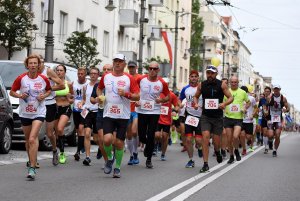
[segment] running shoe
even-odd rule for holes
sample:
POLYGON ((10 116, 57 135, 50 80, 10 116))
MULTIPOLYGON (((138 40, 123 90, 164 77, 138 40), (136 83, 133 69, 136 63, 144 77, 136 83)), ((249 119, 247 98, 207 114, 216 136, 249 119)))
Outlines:
POLYGON ((250 152, 254 152, 254 148, 252 147, 249 148, 250 152))
POLYGON ((242 154, 243 156, 247 154, 247 153, 246 149, 243 149, 242 154))
POLYGON ((65 164, 66 162, 66 156, 64 152, 61 152, 59 155, 59 163, 61 164, 65 164))
POLYGON ((113 177, 114 178, 120 178, 121 176, 120 169, 118 168, 114 168, 113 177))
POLYGON ((222 163, 223 159, 222 155, 221 155, 220 151, 215 151, 216 157, 216 159, 218 163, 222 163))
POLYGON ((269 140, 268 143, 270 151, 271 150, 273 150, 273 140, 269 140))
POLYGON ((268 149, 265 149, 264 154, 268 154, 268 149))
POLYGON ((148 160, 147 158, 146 162, 146 166, 148 169, 152 169, 153 167, 151 160, 148 160))
POLYGON ((198 148, 197 150, 199 158, 202 158, 203 156, 202 148, 198 148))
POLYGON ((80 160, 80 156, 78 152, 74 154, 74 158, 77 162, 78 161, 80 160))
POLYGON ((161 154, 161 161, 166 161, 166 156, 163 154, 161 154))
POLYGON ((128 162, 128 165, 133 165, 133 156, 130 156, 130 158, 128 162))
POLYGON ((189 160, 185 167, 188 168, 194 168, 195 164, 196 163, 192 160, 189 160))
POLYGON ((208 172, 209 170, 209 166, 206 164, 204 164, 202 168, 201 168, 199 172, 202 173, 208 172))
POLYGON ((231 154, 230 158, 227 163, 230 164, 234 163, 234 156, 232 155, 231 154))
POLYGON ((110 174, 112 170, 113 162, 114 164, 114 159, 110 160, 109 160, 105 163, 104 172, 106 174, 110 174))
POLYGON ((274 150, 272 155, 274 156, 272 157, 277 157, 277 151, 274 150))
POLYGON ((234 151, 236 158, 237 161, 240 161, 241 159, 241 157, 238 149, 235 149, 234 151))
POLYGON ((221 154, 223 158, 226 158, 226 151, 222 149, 221 150, 221 154))
POLYGON ((53 164, 55 166, 57 166, 59 162, 57 161, 59 160, 58 153, 57 151, 53 151, 52 165, 53 164))
POLYGON ((31 167, 28 168, 28 173, 27 178, 32 179, 30 180, 34 180, 36 175, 36 173, 35 168, 31 167))
POLYGON ((168 140, 168 145, 171 146, 172 144, 172 139, 170 137, 168 140))
POLYGON ((86 166, 90 166, 91 160, 89 157, 87 157, 83 160, 83 164, 86 166))
POLYGON ((98 160, 102 158, 102 154, 100 149, 98 147, 98 149, 96 157, 98 160))
POLYGON ((138 165, 136 164, 140 164, 139 163, 138 153, 133 153, 133 164, 138 165))

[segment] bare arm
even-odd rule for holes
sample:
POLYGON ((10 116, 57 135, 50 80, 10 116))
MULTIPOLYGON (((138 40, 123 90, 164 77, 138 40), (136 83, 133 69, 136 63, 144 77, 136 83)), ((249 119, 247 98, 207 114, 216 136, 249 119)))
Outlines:
POLYGON ((234 99, 233 99, 232 95, 229 90, 227 84, 224 82, 223 81, 221 86, 224 94, 227 98, 226 102, 221 103, 219 106, 220 109, 225 109, 226 106, 232 103, 234 99))
POLYGON ((57 75, 52 69, 48 68, 47 71, 47 76, 56 84, 50 88, 52 88, 52 91, 62 90, 66 88, 65 87, 64 83, 57 75))
POLYGON ((18 93, 16 92, 11 90, 10 92, 10 96, 15 97, 15 98, 26 99, 29 95, 26 93, 24 93, 20 94, 22 93, 18 93))
POLYGON ((197 90, 194 96, 194 108, 197 110, 199 106, 199 104, 198 106, 199 98, 201 95, 201 88, 202 86, 200 82, 197 88, 197 90))
POLYGON ((287 100, 284 96, 283 98, 283 101, 285 109, 284 113, 285 112, 289 112, 290 110, 290 108, 287 100))
POLYGON ((67 94, 67 98, 70 104, 73 104, 74 102, 74 94, 73 87, 73 83, 68 83, 69 88, 70 92, 71 93, 67 94))
POLYGON ((158 98, 156 99, 156 103, 165 103, 169 101, 170 99, 170 94, 169 94, 163 98, 158 98))

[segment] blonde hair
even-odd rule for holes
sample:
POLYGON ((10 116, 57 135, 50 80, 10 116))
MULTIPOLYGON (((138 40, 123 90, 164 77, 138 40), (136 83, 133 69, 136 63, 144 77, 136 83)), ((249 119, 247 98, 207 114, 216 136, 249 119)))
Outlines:
POLYGON ((84 66, 80 67, 76 70, 79 71, 85 71, 85 74, 87 74, 87 68, 84 66))
POLYGON ((28 63, 29 59, 34 59, 35 57, 38 61, 38 66, 40 69, 41 61, 39 55, 33 54, 29 56, 24 60, 24 64, 27 70, 28 68, 28 63))

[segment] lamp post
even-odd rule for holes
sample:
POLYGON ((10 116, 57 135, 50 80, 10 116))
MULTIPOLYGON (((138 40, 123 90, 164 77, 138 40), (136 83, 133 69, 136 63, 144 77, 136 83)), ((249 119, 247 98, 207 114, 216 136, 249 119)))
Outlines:
POLYGON ((139 50, 138 67, 138 73, 141 74, 142 74, 143 70, 143 65, 142 67, 143 61, 143 48, 144 32, 144 23, 148 22, 149 21, 145 20, 145 1, 147 0, 141 0, 141 4, 140 21, 140 25, 139 42, 139 50))
POLYGON ((53 60, 54 41, 53 30, 53 26, 54 22, 53 18, 54 8, 54 0, 49 0, 48 5, 48 20, 45 20, 45 21, 47 24, 47 34, 45 38, 45 61, 50 62, 54 61, 53 60))

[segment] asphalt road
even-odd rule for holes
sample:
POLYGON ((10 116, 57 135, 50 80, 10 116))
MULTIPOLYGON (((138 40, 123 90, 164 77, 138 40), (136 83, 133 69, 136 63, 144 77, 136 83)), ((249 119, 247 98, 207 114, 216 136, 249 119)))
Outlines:
POLYGON ((199 174, 199 170, 202 164, 195 151, 196 168, 187 169, 184 167, 188 159, 186 152, 181 154, 179 144, 170 145, 167 155, 167 161, 160 161, 159 157, 153 157, 154 169, 145 169, 145 158, 139 153, 141 164, 134 166, 128 166, 127 162, 129 158, 128 152, 125 153, 121 170, 122 178, 115 179, 110 175, 104 174, 101 168, 104 164, 103 159, 99 160, 92 156, 92 166, 87 167, 82 165, 82 161, 76 162, 71 155, 75 148, 68 148, 69 157, 67 164, 53 167, 51 163, 51 152, 39 152, 40 167, 35 181, 27 181, 25 164, 26 156, 23 150, 12 151, 10 155, 0 155, 0 201, 24 201, 29 200, 34 201, 45 200, 43 201, 78 200, 87 201, 106 200, 110 201, 127 200, 199 200, 219 201, 224 200, 270 200, 281 201, 300 200, 300 172, 300 160, 299 151, 300 134, 290 133, 282 139, 282 143, 278 152, 278 157, 273 158, 271 154, 263 155, 263 147, 257 147, 255 152, 247 154, 242 160, 231 165, 224 163, 218 164, 211 155, 209 160, 210 172, 205 174, 199 174))

